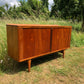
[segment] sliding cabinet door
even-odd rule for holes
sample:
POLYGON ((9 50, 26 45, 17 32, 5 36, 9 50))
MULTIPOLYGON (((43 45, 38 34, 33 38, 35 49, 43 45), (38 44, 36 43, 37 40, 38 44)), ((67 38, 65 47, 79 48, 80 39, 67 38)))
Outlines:
POLYGON ((50 38, 51 30, 49 29, 44 29, 40 28, 42 29, 23 29, 23 54, 24 58, 34 57, 35 56, 43 54, 50 52, 50 38))
POLYGON ((53 51, 65 49, 69 47, 70 47, 70 43, 71 35, 71 28, 55 28, 57 29, 52 29, 52 44, 51 51, 53 51))

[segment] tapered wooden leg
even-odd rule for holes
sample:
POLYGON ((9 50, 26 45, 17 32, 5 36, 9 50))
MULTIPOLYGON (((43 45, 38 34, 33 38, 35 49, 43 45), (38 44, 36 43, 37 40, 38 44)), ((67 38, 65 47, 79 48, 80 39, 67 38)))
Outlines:
POLYGON ((64 59, 65 51, 66 50, 63 50, 58 52, 64 53, 63 54, 63 57, 64 59))
POLYGON ((65 50, 63 50, 63 57, 64 59, 65 51, 65 50))
POLYGON ((28 72, 30 72, 31 64, 31 60, 32 59, 28 60, 28 72))

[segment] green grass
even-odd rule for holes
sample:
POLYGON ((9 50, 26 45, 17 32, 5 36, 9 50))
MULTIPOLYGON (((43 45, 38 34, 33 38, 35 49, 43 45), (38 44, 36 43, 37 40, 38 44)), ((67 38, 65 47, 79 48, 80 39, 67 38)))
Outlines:
POLYGON ((37 66, 33 66, 35 67, 32 67, 32 70, 39 72, 42 72, 42 67, 37 66))
POLYGON ((20 19, 14 19, 8 20, 9 19, 5 20, 0 20, 0 76, 1 84, 29 84, 52 84, 56 83, 58 84, 62 83, 67 84, 82 84, 84 83, 83 78, 84 80, 84 47, 82 47, 84 44, 84 33, 80 31, 81 29, 81 22, 77 23, 77 22, 74 23, 70 21, 65 21, 60 19, 52 20, 47 20, 37 19, 33 20, 29 19, 24 20, 20 19), (71 40, 71 48, 67 50, 66 50, 65 54, 65 58, 60 57, 58 57, 63 55, 60 53, 54 56, 52 55, 52 56, 48 55, 48 58, 43 59, 39 58, 32 63, 38 64, 40 65, 35 65, 31 67, 31 71, 29 74, 27 71, 27 63, 19 63, 10 58, 7 54, 7 41, 6 28, 6 24, 8 23, 26 24, 50 24, 65 25, 69 25, 73 27, 72 31, 71 40), (57 60, 56 58, 55 60, 55 56, 58 56, 57 60), (41 63, 38 61, 42 61, 43 63, 39 64, 41 63), (6 81, 3 81, 4 77, 6 81), (12 81, 12 79, 13 79, 15 80, 12 81), (52 59, 53 56, 53 60, 52 59), (11 82, 10 80, 11 79, 11 82), (8 80, 10 81, 7 81, 8 80))
POLYGON ((72 32, 71 41, 71 46, 79 47, 80 46, 84 45, 84 33, 79 31, 80 32, 77 32, 73 30, 72 32))

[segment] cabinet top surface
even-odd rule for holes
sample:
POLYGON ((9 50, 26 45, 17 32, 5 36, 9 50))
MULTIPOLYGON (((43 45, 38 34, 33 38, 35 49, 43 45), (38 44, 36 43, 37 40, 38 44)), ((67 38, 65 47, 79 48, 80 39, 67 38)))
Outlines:
POLYGON ((72 28, 72 26, 67 26, 55 25, 48 25, 36 24, 8 24, 5 26, 16 26, 18 28, 72 28))

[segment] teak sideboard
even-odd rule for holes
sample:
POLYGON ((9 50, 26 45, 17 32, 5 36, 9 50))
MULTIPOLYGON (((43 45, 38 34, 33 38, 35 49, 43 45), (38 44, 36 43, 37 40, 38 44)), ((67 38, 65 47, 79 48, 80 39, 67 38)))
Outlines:
POLYGON ((8 55, 10 56, 17 61, 20 62, 28 60, 28 71, 30 71, 31 65, 31 59, 42 56, 48 54, 60 51, 61 52, 63 53, 63 59, 64 57, 64 50, 70 47, 71 33, 72 27, 70 26, 66 26, 50 25, 40 25, 24 24, 8 24, 6 25, 7 27, 7 39, 8 51, 8 55))

